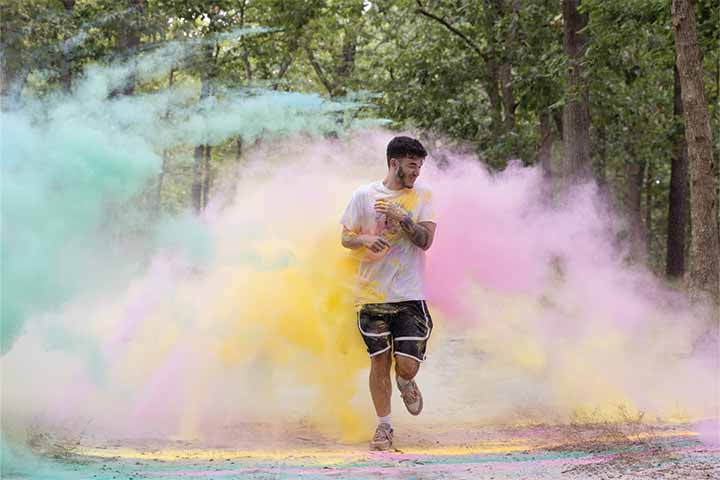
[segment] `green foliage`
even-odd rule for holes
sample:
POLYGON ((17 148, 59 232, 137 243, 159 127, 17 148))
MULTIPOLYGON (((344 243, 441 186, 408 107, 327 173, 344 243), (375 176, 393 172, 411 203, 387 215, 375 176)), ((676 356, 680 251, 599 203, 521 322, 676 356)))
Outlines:
MULTIPOLYGON (((567 63, 563 51, 563 22, 560 2, 548 0, 521 2, 509 0, 458 1, 422 0, 219 0, 211 2, 196 0, 76 0, 71 10, 61 0, 1 1, 3 71, 21 78, 24 70, 29 73, 26 93, 51 94, 63 88, 65 67, 75 79, 88 64, 111 62, 135 53, 118 50, 118 36, 131 27, 141 34, 140 51, 151 51, 169 40, 214 39, 197 45, 195 54, 173 69, 173 88, 189 88, 205 95, 221 95, 224 89, 264 87, 287 91, 314 92, 335 98, 360 94, 373 105, 360 115, 388 118, 396 128, 415 129, 454 140, 472 148, 489 163, 501 169, 509 158, 519 158, 529 165, 535 162, 540 137, 539 117, 544 111, 559 119, 565 99, 563 81, 567 63), (234 41, 218 35, 243 28, 264 28, 234 41)), ((646 165, 643 207, 653 264, 662 267, 672 144, 682 127, 673 116, 673 75, 674 51, 668 0, 582 0, 580 9, 589 15, 589 47, 584 60, 590 93, 592 152, 598 175, 607 179, 618 205, 623 209, 627 164, 646 165)), ((696 0, 700 44, 706 70, 706 88, 713 132, 720 131, 720 11, 715 0, 696 0)), ((178 210, 189 205, 192 170, 192 145, 169 152, 161 204, 163 209, 178 210)), ((237 155, 233 140, 213 146, 212 174, 237 155)), ((136 94, 167 89, 170 78, 138 84, 136 94)), ((554 120, 555 156, 561 148, 559 125, 554 120)), ((720 137, 716 135, 716 153, 720 153, 720 137)))

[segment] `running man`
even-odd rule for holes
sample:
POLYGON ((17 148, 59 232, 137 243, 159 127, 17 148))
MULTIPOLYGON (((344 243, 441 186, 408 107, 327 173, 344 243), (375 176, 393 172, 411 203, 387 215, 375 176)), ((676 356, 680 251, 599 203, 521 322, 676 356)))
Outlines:
POLYGON ((414 379, 425 356, 426 345, 433 325, 425 300, 423 281, 425 252, 432 244, 436 226, 430 190, 414 187, 427 153, 419 140, 401 136, 392 139, 387 146, 387 159, 388 171, 385 179, 361 187, 354 192, 341 220, 343 226, 342 246, 356 250, 362 255, 357 277, 356 302, 358 327, 367 347, 371 362, 369 388, 378 418, 378 425, 369 447, 375 450, 386 450, 392 448, 391 398, 392 388, 390 374, 393 356, 395 360, 396 383, 407 410, 413 415, 419 415, 423 407, 423 397, 414 379))

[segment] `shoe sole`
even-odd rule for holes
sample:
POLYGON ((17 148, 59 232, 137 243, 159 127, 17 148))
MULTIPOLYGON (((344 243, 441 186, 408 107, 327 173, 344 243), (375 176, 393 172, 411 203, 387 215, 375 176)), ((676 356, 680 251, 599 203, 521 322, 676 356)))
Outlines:
POLYGON ((419 406, 417 412, 415 412, 411 411, 409 407, 406 405, 405 405, 407 410, 411 415, 416 416, 420 415, 423 409, 423 400, 421 394, 419 397, 419 406))
POLYGON ((414 416, 418 416, 422 411, 424 407, 422 394, 416 384, 416 388, 418 389, 418 396, 419 404, 418 408, 416 412, 413 412, 410 408, 407 403, 406 404, 403 397, 403 402, 407 410, 410 414, 414 416))

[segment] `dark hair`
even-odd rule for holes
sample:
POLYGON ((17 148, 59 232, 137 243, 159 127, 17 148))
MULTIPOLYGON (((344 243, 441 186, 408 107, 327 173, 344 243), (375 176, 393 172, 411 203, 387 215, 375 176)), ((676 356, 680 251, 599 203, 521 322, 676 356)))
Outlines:
POLYGON ((407 157, 412 158, 425 158, 427 155, 427 151, 419 141, 413 138, 405 136, 396 136, 388 144, 386 153, 388 165, 389 165, 390 159, 394 158, 398 159, 407 157))

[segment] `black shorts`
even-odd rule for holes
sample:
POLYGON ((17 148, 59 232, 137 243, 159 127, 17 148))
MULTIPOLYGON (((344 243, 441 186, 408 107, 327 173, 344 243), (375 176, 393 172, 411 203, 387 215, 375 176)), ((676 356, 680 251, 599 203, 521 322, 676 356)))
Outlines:
POLYGON ((424 361, 427 342, 429 338, 433 327, 432 320, 425 301, 403 301, 405 302, 368 304, 363 305, 358 314, 358 327, 367 347, 370 358, 392 349, 395 355, 410 357, 420 362, 424 361))

